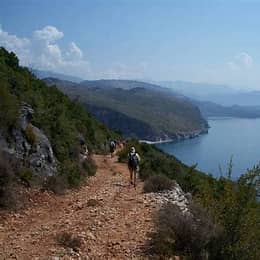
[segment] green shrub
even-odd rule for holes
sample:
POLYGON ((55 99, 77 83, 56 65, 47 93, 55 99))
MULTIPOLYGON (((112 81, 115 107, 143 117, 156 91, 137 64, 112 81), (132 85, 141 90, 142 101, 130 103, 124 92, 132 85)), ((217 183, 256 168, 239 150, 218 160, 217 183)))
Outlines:
POLYGON ((78 188, 81 182, 86 176, 85 176, 81 173, 80 168, 77 162, 69 160, 65 160, 61 166, 61 175, 65 176, 68 184, 69 188, 78 188))
MULTIPOLYGON (((259 226, 260 220, 260 204, 256 197, 257 191, 257 186, 260 176, 260 167, 258 166, 247 172, 247 174, 243 175, 235 182, 230 179, 222 178, 218 180, 217 185, 207 184, 201 192, 201 194, 197 194, 197 198, 200 203, 211 212, 211 214, 223 228, 223 237, 219 244, 218 256, 219 256, 223 259, 234 260, 238 259, 245 260, 256 260, 260 258, 260 230, 259 226)), ((232 177, 230 173, 228 177, 232 177)))
POLYGON ((29 168, 22 168, 19 173, 19 176, 21 180, 29 186, 30 186, 31 182, 33 178, 33 173, 31 169, 29 168))
POLYGON ((211 245, 215 243, 220 237, 220 229, 214 224, 205 210, 198 206, 193 205, 190 209, 191 214, 183 213, 178 206, 169 203, 162 208, 155 220, 156 230, 152 237, 152 242, 156 253, 160 255, 167 256, 179 255, 187 258, 184 259, 192 259, 196 260, 203 259, 211 259, 211 245))
POLYGON ((85 171, 86 171, 88 177, 89 176, 94 176, 97 170, 97 166, 94 160, 91 157, 89 158, 88 159, 83 161, 82 166, 85 171))
POLYGON ((0 123, 1 127, 7 128, 4 130, 6 130, 10 127, 14 126, 17 120, 18 116, 18 102, 16 96, 12 95, 10 91, 6 85, 5 84, 4 86, 2 81, 0 84, 0 123))
POLYGON ((171 190, 173 188, 174 184, 174 182, 167 177, 162 175, 155 175, 146 179, 144 183, 144 192, 148 193, 153 192, 159 192, 167 190, 171 190))
POLYGON ((8 206, 9 202, 6 201, 7 196, 8 197, 9 189, 11 186, 12 179, 14 178, 12 169, 8 163, 3 156, 2 152, 0 155, 0 207, 4 207, 8 206))
POLYGON ((57 194, 59 194, 61 195, 65 193, 66 189, 68 189, 69 186, 67 177, 68 176, 59 174, 55 176, 49 176, 46 180, 43 186, 46 190, 49 190, 57 194))
POLYGON ((4 208, 13 209, 19 207, 21 202, 19 196, 16 194, 15 185, 16 180, 15 175, 15 171, 14 167, 16 167, 12 161, 9 156, 8 156, 4 153, 0 151, 0 207, 4 208))

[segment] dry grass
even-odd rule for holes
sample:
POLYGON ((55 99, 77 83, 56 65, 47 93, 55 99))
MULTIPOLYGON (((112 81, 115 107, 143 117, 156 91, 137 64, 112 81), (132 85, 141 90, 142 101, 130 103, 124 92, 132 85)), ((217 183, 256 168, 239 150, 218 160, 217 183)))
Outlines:
POLYGON ((81 247, 82 243, 81 239, 78 237, 68 232, 64 231, 56 236, 56 239, 59 245, 64 247, 65 248, 71 248, 76 251, 81 247))

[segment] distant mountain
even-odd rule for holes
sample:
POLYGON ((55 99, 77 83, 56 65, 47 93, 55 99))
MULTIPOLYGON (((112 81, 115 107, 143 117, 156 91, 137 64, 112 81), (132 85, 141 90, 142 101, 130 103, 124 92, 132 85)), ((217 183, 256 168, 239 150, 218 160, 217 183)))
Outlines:
POLYGON ((80 82, 80 86, 90 87, 109 88, 116 88, 127 89, 127 90, 135 88, 142 88, 156 90, 164 91, 168 89, 157 84, 153 84, 145 82, 133 80, 124 80, 106 79, 102 79, 100 80, 92 80, 94 81, 86 80, 80 82))
POLYGON ((68 75, 63 74, 50 71, 39 70, 37 69, 33 69, 31 70, 34 75, 40 79, 49 78, 55 78, 57 79, 69 81, 78 83, 84 80, 82 79, 74 76, 68 75))
MULTIPOLYGON (((60 80, 57 83, 57 79, 53 78, 48 78, 44 81, 49 85, 53 85, 57 84, 64 87, 69 88, 76 87, 80 89, 91 88, 95 87, 104 88, 116 88, 121 87, 126 90, 134 88, 143 88, 161 92, 178 98, 186 101, 191 102, 199 108, 201 112, 204 117, 209 117, 224 116, 246 118, 256 118, 260 117, 260 105, 221 105, 214 102, 210 101, 197 100, 193 98, 189 98, 181 94, 169 87, 163 87, 155 84, 151 84, 143 82, 127 80, 105 80, 87 81, 83 81, 79 84, 70 81, 60 80)), ((107 118, 101 117, 100 109, 97 115, 95 116, 108 125, 113 129, 116 129, 115 123, 112 123, 111 117, 107 118), (108 124, 107 120, 111 121, 108 124)), ((220 91, 230 93, 226 95, 231 95, 232 89, 219 86, 220 87, 220 91)), ((255 100, 256 98, 257 100, 258 92, 248 92, 245 98, 251 93, 253 97, 254 93, 256 94, 255 100)), ((201 88, 201 90, 205 88, 211 86, 208 84, 204 84, 201 88)), ((214 85, 215 89, 210 90, 217 92, 217 85, 214 85)), ((237 93, 233 93, 234 99, 239 99, 234 97, 240 93, 236 92, 237 93)), ((93 108, 89 107, 92 113, 94 113, 93 108)), ((123 132, 127 131, 125 128, 123 132)), ((98 112, 97 108, 95 111, 98 112)))
POLYGON ((231 87, 223 85, 214 84, 206 83, 197 83, 185 81, 161 81, 157 82, 155 81, 154 83, 159 85, 165 87, 169 88, 186 96, 189 97, 200 100, 200 99, 207 100, 207 96, 208 97, 216 95, 223 95, 230 94, 234 93, 234 91, 231 87))
POLYGON ((54 84, 72 98, 85 105, 99 119, 114 129, 116 128, 121 131, 126 135, 155 141, 161 138, 165 139, 169 138, 173 139, 187 137, 192 135, 196 135, 206 130, 208 126, 206 120, 202 117, 198 108, 187 99, 180 95, 173 92, 169 95, 169 90, 156 85, 142 82, 126 80, 108 80, 84 81, 79 84, 73 84, 59 80, 47 79, 46 82, 50 85, 54 84))
POLYGON ((219 105, 215 103, 207 101, 197 101, 193 100, 192 102, 199 107, 200 110, 203 116, 207 118, 208 117, 218 117, 218 116, 222 117, 224 116, 229 117, 250 118, 259 118, 260 116, 260 106, 241 106, 237 105, 229 106, 225 106, 219 105))
POLYGON ((216 95, 215 97, 211 97, 211 100, 214 102, 224 105, 228 106, 232 105, 249 106, 260 106, 260 91, 250 91, 246 92, 239 91, 241 92, 237 92, 227 95, 216 95))
POLYGON ((43 79, 46 84, 50 86, 51 85, 57 85, 55 84, 62 86, 72 88, 72 87, 76 87, 78 83, 67 80, 63 80, 51 77, 48 77, 43 79))
POLYGON ((218 104, 226 106, 231 106, 235 105, 244 106, 260 106, 260 91, 248 91, 236 90, 228 86, 222 85, 203 83, 196 83, 180 81, 172 81, 174 82, 166 81, 157 82, 158 85, 165 87, 170 88, 174 91, 178 92, 190 98, 200 101, 209 101, 218 104))

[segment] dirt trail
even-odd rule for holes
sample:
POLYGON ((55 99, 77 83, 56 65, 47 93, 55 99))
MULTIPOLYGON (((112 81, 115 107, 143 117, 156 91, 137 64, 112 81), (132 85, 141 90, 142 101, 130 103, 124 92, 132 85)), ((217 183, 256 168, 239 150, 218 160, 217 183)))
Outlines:
POLYGON ((71 192, 62 196, 58 196, 44 192, 40 192, 36 193, 32 201, 32 206, 20 213, 12 214, 7 217, 0 218, 0 259, 86 259, 147 259, 144 256, 144 251, 149 238, 149 232, 153 230, 152 215, 155 210, 146 199, 142 191, 142 183, 139 182, 136 189, 129 185, 129 175, 126 165, 117 162, 117 157, 112 158, 102 155, 95 155, 94 158, 98 166, 98 170, 96 176, 90 177, 86 185, 79 190, 71 192), (64 248, 57 243, 56 236, 64 230, 81 238, 82 244, 78 252, 73 251, 72 249, 64 248), (88 206, 88 199, 95 199, 98 203, 94 206, 88 206))

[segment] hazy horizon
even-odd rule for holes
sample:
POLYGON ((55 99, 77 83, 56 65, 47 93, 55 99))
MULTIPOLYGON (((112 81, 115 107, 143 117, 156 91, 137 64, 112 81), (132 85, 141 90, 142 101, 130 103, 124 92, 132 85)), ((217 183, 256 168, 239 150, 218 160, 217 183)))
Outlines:
POLYGON ((260 90, 260 36, 256 33, 260 23, 260 1, 191 1, 170 1, 166 0, 158 1, 122 1, 79 1, 75 2, 67 0, 61 1, 3 0, 1 4, 0 17, 0 45, 16 53, 23 65, 42 70, 47 70, 79 77, 85 79, 130 79, 146 81, 182 81, 226 85, 236 89, 251 90, 255 89, 260 90))
MULTIPOLYGON (((204 86, 208 85, 216 87, 226 88, 226 90, 237 91, 250 91, 260 91, 260 89, 255 88, 246 88, 224 84, 217 83, 203 82, 199 81, 199 82, 183 80, 167 80, 169 81, 163 80, 157 80, 141 78, 94 78, 96 79, 90 78, 84 78, 78 77, 72 74, 65 74, 61 72, 56 71, 44 70, 40 70, 33 68, 30 69, 37 70, 40 72, 44 72, 54 74, 60 74, 60 76, 67 76, 73 78, 77 78, 78 80, 76 81, 72 79, 68 81, 77 82, 83 81, 108 80, 116 80, 129 81, 129 80, 153 84, 161 86, 167 86, 162 83, 185 83, 204 86)), ((57 77, 57 79, 65 79, 62 77, 57 77)))

